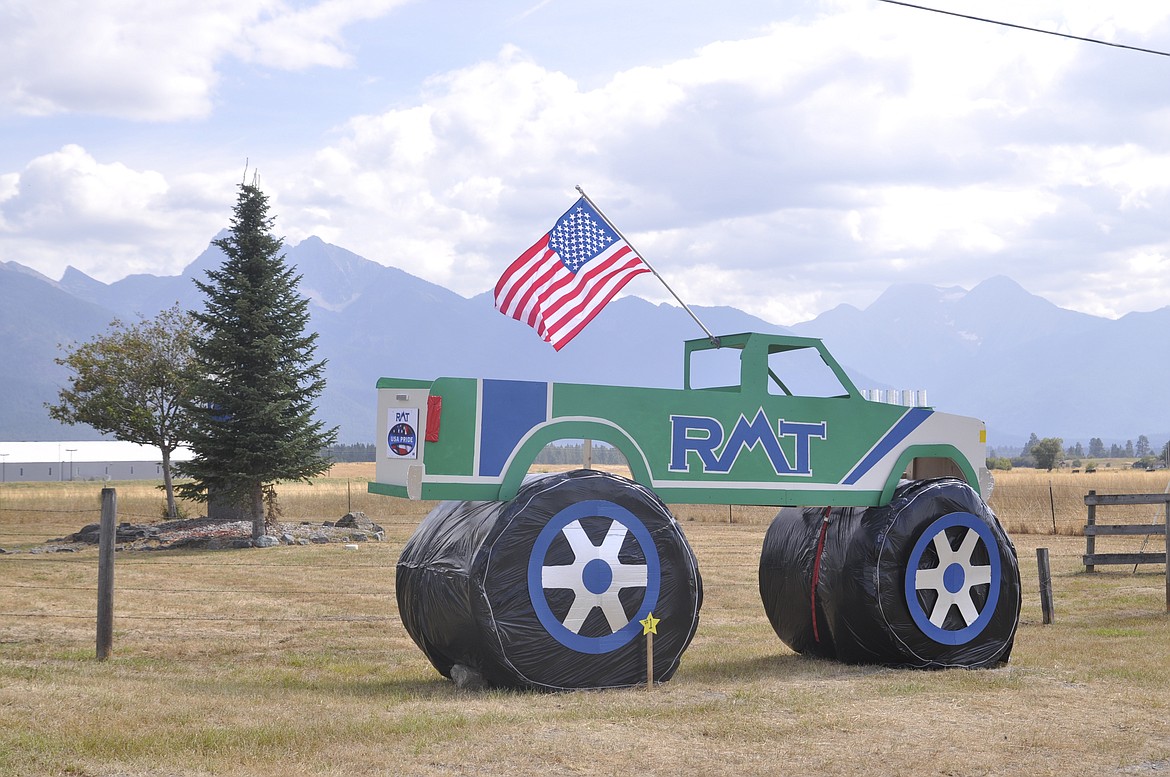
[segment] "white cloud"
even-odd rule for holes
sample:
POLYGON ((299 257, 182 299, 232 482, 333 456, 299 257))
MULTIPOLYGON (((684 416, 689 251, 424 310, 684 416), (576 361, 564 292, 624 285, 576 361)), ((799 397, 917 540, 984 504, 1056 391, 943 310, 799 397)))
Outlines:
POLYGON ((347 26, 362 21, 377 18, 410 0, 325 0, 304 8, 292 8, 283 3, 273 4, 269 14, 256 23, 241 30, 241 39, 244 44, 242 54, 245 58, 267 66, 284 70, 299 70, 314 66, 343 67, 352 65, 352 56, 346 49, 342 32, 347 26))
POLYGON ((499 59, 446 75, 427 84, 426 103, 350 120, 341 141, 317 154, 304 177, 284 189, 285 223, 298 225, 291 238, 325 229, 346 236, 346 245, 371 258, 400 265, 466 293, 477 293, 491 285, 503 254, 490 255, 495 248, 506 253, 526 247, 511 245, 517 215, 507 216, 521 200, 534 203, 538 218, 551 220, 558 214, 544 212, 541 203, 570 203, 573 170, 583 170, 581 160, 597 154, 586 107, 589 101, 564 74, 548 72, 509 49, 499 59), (481 273, 469 275, 467 267, 484 267, 481 273))
POLYGON ((231 177, 205 174, 183 177, 173 184, 157 171, 133 170, 120 163, 100 163, 79 146, 71 145, 33 160, 18 174, 5 176, 0 191, 1 259, 20 262, 53 277, 60 276, 62 256, 68 257, 68 263, 100 279, 113 280, 134 272, 177 273, 196 256, 226 221, 230 206, 221 193, 231 191, 231 177))
POLYGON ((1155 254, 1136 251, 1123 256, 1103 255, 1097 258, 1096 266, 1090 269, 1083 275, 1075 279, 1066 277, 1053 284, 1053 288, 1037 288, 1034 292, 1061 299, 1064 304, 1086 313, 1115 318, 1133 310, 1146 311, 1166 307, 1170 301, 1167 297, 1167 280, 1170 276, 1170 256, 1165 252, 1155 254))
POLYGON ((121 229, 132 230, 150 225, 150 215, 167 193, 167 185, 161 174, 153 171, 133 171, 120 163, 100 165, 79 146, 69 145, 57 152, 34 159, 19 177, 19 194, 7 199, 4 209, 7 221, 27 237, 60 237, 66 240, 77 234, 89 234, 96 230, 112 232, 121 229))
POLYGON ((872 247, 875 254, 899 256, 908 254, 928 258, 945 245, 950 251, 965 254, 993 254, 1004 251, 1011 243, 1018 241, 1021 230, 1038 218, 1055 210, 1054 198, 1044 192, 1026 189, 1004 189, 983 185, 945 189, 937 187, 891 187, 883 189, 868 210, 872 215, 865 231, 872 236, 872 247))
POLYGON ((273 68, 298 69, 314 66, 338 67, 350 63, 339 33, 346 25, 382 14, 403 0, 329 0, 299 8, 274 0, 56 0, 8 0, 0 9, 0 111, 31 115, 85 113, 140 120, 172 120, 204 117, 210 113, 224 61, 232 56, 273 68))

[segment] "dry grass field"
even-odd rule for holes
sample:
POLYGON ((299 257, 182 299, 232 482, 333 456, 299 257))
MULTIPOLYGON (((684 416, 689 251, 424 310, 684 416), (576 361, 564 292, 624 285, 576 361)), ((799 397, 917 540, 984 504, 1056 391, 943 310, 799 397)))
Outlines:
MULTIPOLYGON (((1164 491, 1168 476, 1105 472, 1089 475, 1012 472, 1000 477, 992 502, 1018 547, 1025 602, 1012 661, 1003 669, 924 672, 841 665, 794 655, 772 633, 759 600, 756 570, 764 531, 774 510, 679 507, 675 510, 699 558, 706 593, 699 630, 674 679, 656 689, 564 693, 464 692, 437 674, 400 626, 394 596, 394 568, 401 547, 429 506, 366 494, 371 465, 343 465, 315 484, 280 489, 286 521, 336 519, 350 509, 361 510, 387 529, 387 538, 352 550, 338 544, 213 551, 119 552, 116 559, 115 644, 111 660, 95 661, 96 548, 66 554, 28 551, 98 520, 98 483, 3 484, 0 493, 0 616, 0 775, 526 775, 593 774, 1144 775, 1170 774, 1170 620, 1165 611, 1164 566, 1105 568, 1090 576, 1081 565, 1084 492, 1164 491), (1035 548, 1051 548, 1057 622, 1041 624, 1035 548)), ((162 496, 146 484, 117 483, 120 519, 138 522, 160 519, 162 496)))

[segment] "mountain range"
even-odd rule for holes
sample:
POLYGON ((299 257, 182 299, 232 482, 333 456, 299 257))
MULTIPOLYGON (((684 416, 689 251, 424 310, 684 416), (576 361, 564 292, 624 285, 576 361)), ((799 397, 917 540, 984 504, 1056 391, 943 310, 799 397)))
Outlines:
MULTIPOLYGON (((844 304, 791 328, 775 325, 731 307, 691 307, 713 333, 785 332, 821 338, 861 388, 923 388, 935 408, 986 420, 990 446, 1018 447, 1031 433, 1085 443, 1092 437, 1121 442, 1143 434, 1159 447, 1170 435, 1170 414, 1165 396, 1170 380, 1170 306, 1113 320, 1062 309, 1001 275, 968 290, 917 284, 894 285, 864 310, 844 304)), ((682 308, 629 296, 614 300, 574 341, 557 353, 526 326, 497 313, 489 291, 470 298, 313 237, 285 248, 285 260, 301 274, 300 292, 310 299, 311 325, 319 334, 316 357, 326 359, 327 387, 318 404, 322 419, 340 427, 339 442, 371 442, 374 436, 377 378, 387 376, 427 379, 447 375, 669 387, 682 385, 682 341, 703 334, 682 308)), ((133 275, 107 285, 71 267, 56 282, 14 261, 0 262, 0 357, 9 367, 0 408, 0 440, 98 439, 91 428, 63 426, 49 419, 43 405, 54 400, 69 374, 54 362, 62 344, 82 342, 105 331, 112 320, 149 316, 176 303, 195 310, 204 302, 193 281, 223 262, 220 250, 211 245, 178 276, 133 275)))

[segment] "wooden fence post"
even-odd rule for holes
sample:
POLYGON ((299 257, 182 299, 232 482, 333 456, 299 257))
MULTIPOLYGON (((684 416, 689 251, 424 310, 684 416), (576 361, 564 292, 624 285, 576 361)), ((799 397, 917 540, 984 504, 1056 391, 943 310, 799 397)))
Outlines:
POLYGON ((1054 496, 1052 483, 1050 479, 1049 487, 1050 497, 1050 508, 1052 519, 1053 535, 1057 535, 1057 528, 1055 512, 1054 496))
POLYGON ((1037 560, 1038 566, 1040 598, 1044 624, 1051 624, 1054 620, 1054 609, 1049 552, 1049 548, 1037 548, 1037 560))
POLYGON ((1166 524, 1165 545, 1166 557, 1165 555, 1166 591, 1166 612, 1170 615, 1170 500, 1165 503, 1165 518, 1166 524))
MULTIPOLYGON (((1090 528, 1086 533, 1086 556, 1092 556, 1095 552, 1095 535, 1090 528)), ((1096 507, 1095 503, 1089 503, 1087 509, 1087 526, 1095 526, 1095 511, 1096 507)), ((1095 571, 1094 564, 1086 564, 1086 572, 1090 573, 1095 571)), ((1089 497, 1096 496, 1095 490, 1089 490, 1089 497)))
POLYGON ((113 592, 114 554, 116 518, 116 490, 112 488, 103 488, 101 494, 101 503, 102 507, 99 540, 96 645, 97 659, 101 661, 106 660, 111 653, 113 637, 113 592))

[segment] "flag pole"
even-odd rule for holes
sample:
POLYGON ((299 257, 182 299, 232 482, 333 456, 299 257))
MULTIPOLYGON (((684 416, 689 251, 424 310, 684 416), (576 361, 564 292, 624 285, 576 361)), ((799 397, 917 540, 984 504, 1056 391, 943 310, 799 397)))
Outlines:
POLYGON ((642 253, 637 250, 633 245, 609 219, 584 191, 581 186, 577 184, 576 189, 595 211, 605 220, 607 224, 641 259, 662 284, 679 303, 704 332, 714 346, 720 347, 720 338, 713 334, 701 321, 691 309, 674 291, 642 253))

